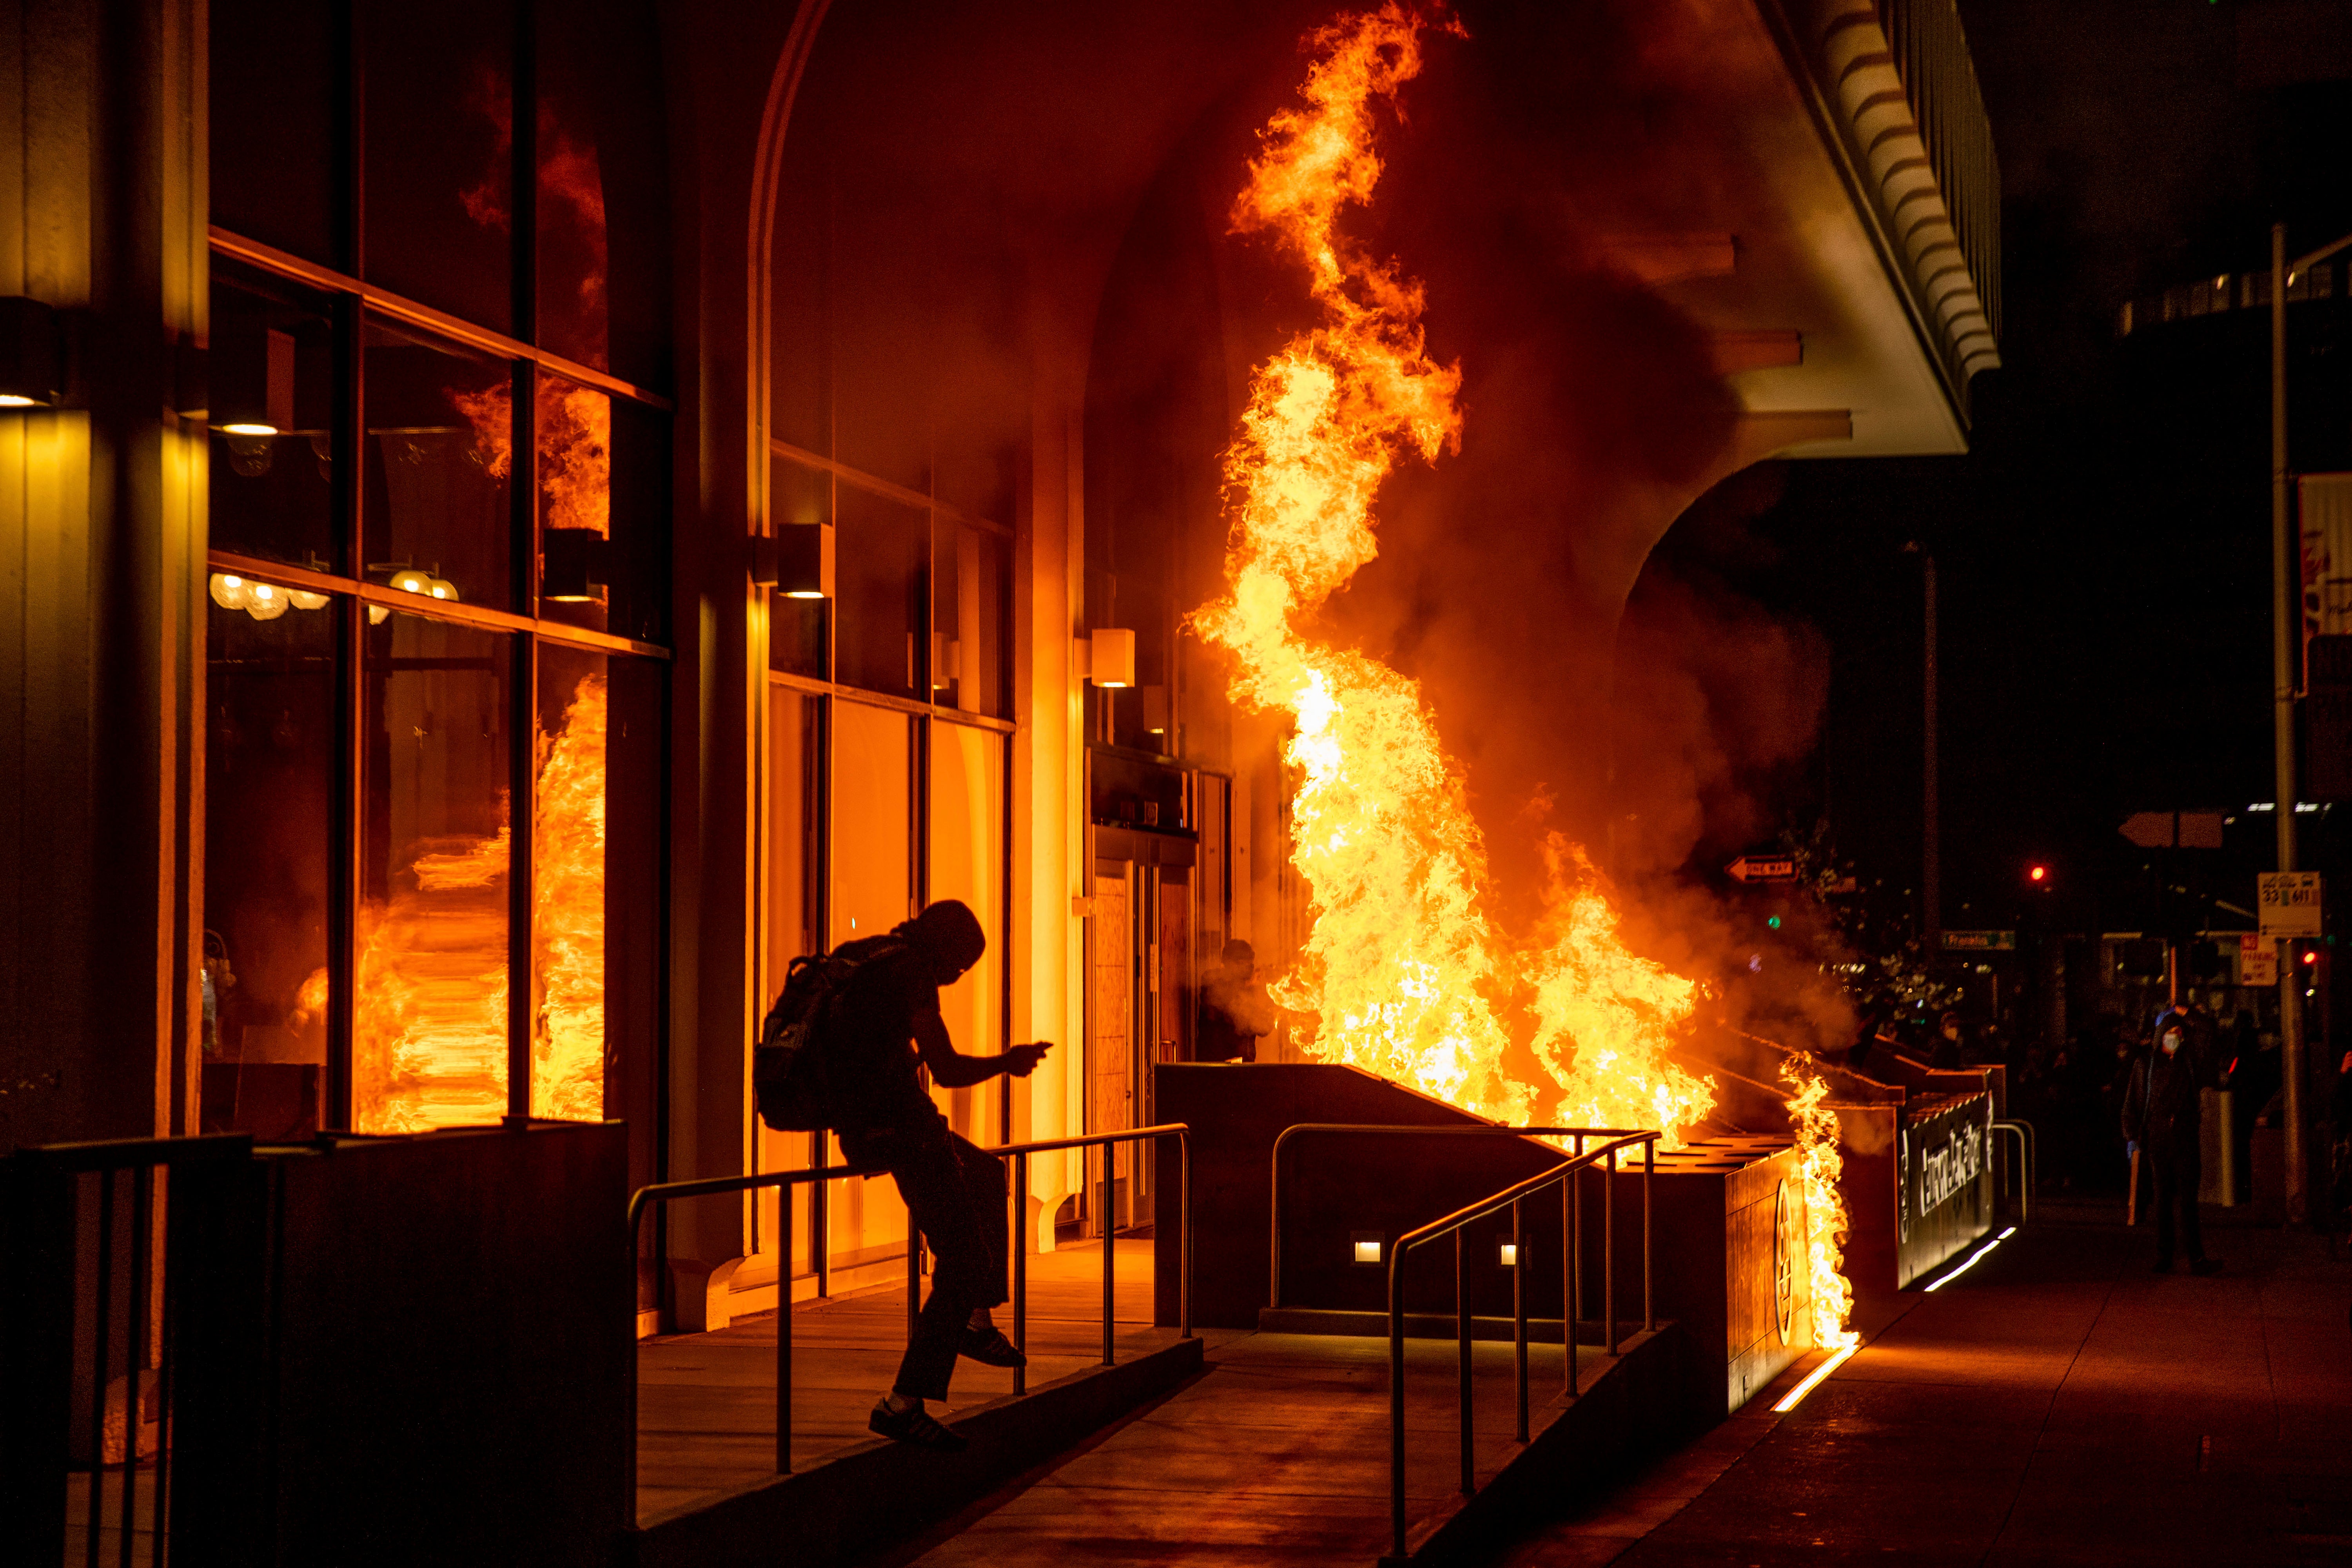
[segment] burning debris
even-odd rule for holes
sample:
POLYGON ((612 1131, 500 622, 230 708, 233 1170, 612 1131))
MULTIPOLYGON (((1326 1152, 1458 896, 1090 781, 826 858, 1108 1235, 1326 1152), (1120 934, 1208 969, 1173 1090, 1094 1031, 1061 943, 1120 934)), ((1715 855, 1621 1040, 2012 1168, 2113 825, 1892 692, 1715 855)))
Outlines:
POLYGON ((1860 1337, 1847 1326, 1853 1305, 1852 1287, 1843 1273, 1842 1244, 1849 1229, 1848 1215, 1838 1184, 1843 1163, 1837 1142, 1836 1113, 1824 1104, 1829 1086, 1815 1069, 1810 1053, 1800 1053, 1782 1063, 1781 1075, 1796 1090, 1787 1104, 1798 1147, 1809 1232, 1809 1258, 1815 1344, 1822 1350, 1843 1351, 1857 1344, 1860 1337))
POLYGON ((1421 286, 1350 244, 1337 228, 1342 210, 1369 200, 1382 168, 1372 145, 1374 106, 1420 72, 1422 22, 1393 5, 1337 22, 1315 36, 1303 106, 1274 116, 1233 216, 1236 231, 1266 233, 1306 267, 1321 321, 1262 364, 1224 469, 1235 536, 1227 558, 1228 595, 1195 613, 1196 629, 1234 656, 1231 694, 1244 706, 1290 714, 1295 860, 1311 893, 1314 921, 1297 964, 1274 988, 1277 1001, 1320 1022, 1307 1047, 1498 1121, 1662 1128, 1672 1139, 1711 1109, 1712 1087, 1666 1063, 1665 1051, 1696 1003, 1697 985, 1627 950, 1601 882, 1580 849, 1555 833, 1544 848, 1552 874, 1548 912, 1530 942, 1515 942, 1489 919, 1487 855, 1456 763, 1444 750, 1417 682, 1359 651, 1333 647, 1312 628, 1317 612, 1377 552, 1370 503, 1402 452, 1430 460, 1459 445, 1458 371, 1426 357, 1421 286))

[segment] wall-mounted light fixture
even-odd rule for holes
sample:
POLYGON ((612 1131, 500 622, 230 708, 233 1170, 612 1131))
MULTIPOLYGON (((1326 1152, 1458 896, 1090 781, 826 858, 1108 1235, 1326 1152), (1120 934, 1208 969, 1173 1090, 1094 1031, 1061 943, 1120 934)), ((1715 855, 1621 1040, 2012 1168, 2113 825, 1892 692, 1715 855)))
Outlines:
POLYGON ((606 567, 608 540, 591 529, 550 529, 542 532, 541 597, 549 602, 593 602, 604 596, 597 590, 608 584, 606 567))
MULTIPOLYGON (((396 590, 432 598, 455 602, 462 596, 454 584, 439 575, 437 563, 429 570, 416 568, 405 563, 379 563, 370 564, 368 571, 390 573, 388 586, 396 590)), ((382 617, 371 615, 371 624, 380 624, 382 617)))
POLYGON ((782 597, 805 600, 831 599, 835 596, 835 530, 832 524, 779 524, 771 536, 751 536, 751 581, 756 584, 773 588, 782 597))
POLYGON ((1135 684, 1135 632, 1125 628, 1096 628, 1087 641, 1086 676, 1096 687, 1107 689, 1126 689, 1135 684))
POLYGON ((1356 1265, 1375 1266, 1382 1262, 1384 1254, 1384 1233, 1378 1231, 1357 1231, 1350 1234, 1350 1261, 1356 1265))
POLYGON ((331 602, 328 595, 283 587, 230 574, 215 573, 209 576, 208 590, 213 600, 224 609, 246 611, 255 621, 271 621, 284 615, 289 607, 308 611, 322 608, 331 602))
POLYGON ((1507 1238, 1499 1241, 1497 1245, 1497 1265, 1507 1268, 1517 1267, 1517 1248, 1516 1243, 1507 1238))
POLYGON ((40 301, 22 297, 0 298, 0 410, 54 406, 59 399, 65 377, 62 330, 55 310, 40 301))

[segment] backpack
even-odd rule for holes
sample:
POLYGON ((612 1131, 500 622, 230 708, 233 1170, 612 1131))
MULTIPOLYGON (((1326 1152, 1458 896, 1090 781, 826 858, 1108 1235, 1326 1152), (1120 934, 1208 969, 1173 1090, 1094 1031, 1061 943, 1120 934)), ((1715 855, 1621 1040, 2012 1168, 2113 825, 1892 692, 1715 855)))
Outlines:
POLYGON ((803 955, 791 961, 782 990, 765 1018, 753 1056, 753 1088, 758 1116, 776 1131, 818 1131, 835 1126, 837 1110, 831 1091, 828 1058, 837 1029, 837 1005, 851 978, 868 962, 903 951, 903 942, 866 938, 821 955, 803 955))

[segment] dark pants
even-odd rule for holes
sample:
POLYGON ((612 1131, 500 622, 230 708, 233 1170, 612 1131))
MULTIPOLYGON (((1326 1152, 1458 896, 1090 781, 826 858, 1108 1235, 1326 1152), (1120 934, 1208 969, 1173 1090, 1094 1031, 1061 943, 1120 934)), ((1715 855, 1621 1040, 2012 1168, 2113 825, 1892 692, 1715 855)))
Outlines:
POLYGON ((2196 1144, 2167 1151, 2150 1151, 2154 1187, 2153 1202, 2159 1262, 2168 1264, 2175 1255, 2175 1209, 2179 1211, 2179 1237, 2191 1262, 2204 1259, 2197 1196, 2201 1184, 2200 1152, 2196 1144))
POLYGON ((945 1400, 963 1331, 972 1311, 1007 1300, 1007 1183, 1002 1161, 941 1127, 844 1136, 844 1153, 854 1163, 887 1167, 918 1229, 934 1255, 934 1286, 919 1316, 894 1387, 904 1397, 945 1400))

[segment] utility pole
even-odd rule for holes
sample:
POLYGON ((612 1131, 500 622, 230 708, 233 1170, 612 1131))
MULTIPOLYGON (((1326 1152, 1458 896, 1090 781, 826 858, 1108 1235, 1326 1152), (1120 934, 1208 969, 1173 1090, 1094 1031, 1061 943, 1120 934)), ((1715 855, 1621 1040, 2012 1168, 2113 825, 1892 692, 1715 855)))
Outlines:
POLYGON ((1932 967, 1940 958, 1941 929, 1938 773, 1937 575, 1934 555, 1920 546, 1924 564, 1923 836, 1923 942, 1927 964, 1932 967))

